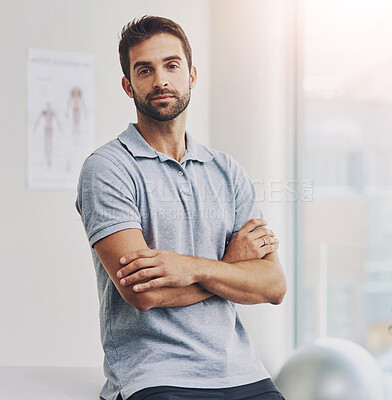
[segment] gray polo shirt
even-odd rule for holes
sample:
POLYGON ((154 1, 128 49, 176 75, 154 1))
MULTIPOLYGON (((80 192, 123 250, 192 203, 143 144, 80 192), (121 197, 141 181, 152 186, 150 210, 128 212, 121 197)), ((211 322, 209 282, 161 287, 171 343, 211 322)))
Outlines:
POLYGON ((131 123, 126 131, 91 154, 85 162, 80 176, 76 206, 80 214, 91 246, 99 293, 101 341, 105 353, 104 370, 107 380, 101 392, 102 399, 114 400, 120 392, 124 399, 146 387, 165 385, 186 387, 213 388, 229 387, 251 383, 269 376, 239 318, 234 303, 215 296, 195 304, 183 307, 157 308, 142 312, 127 304, 120 295, 101 263, 93 247, 95 242, 115 232, 129 228, 141 229, 147 244, 151 248, 167 249, 182 254, 218 260, 223 257, 226 244, 248 219, 263 217, 256 205, 254 188, 242 167, 228 155, 196 143, 187 131, 187 150, 180 163, 152 148, 131 123))

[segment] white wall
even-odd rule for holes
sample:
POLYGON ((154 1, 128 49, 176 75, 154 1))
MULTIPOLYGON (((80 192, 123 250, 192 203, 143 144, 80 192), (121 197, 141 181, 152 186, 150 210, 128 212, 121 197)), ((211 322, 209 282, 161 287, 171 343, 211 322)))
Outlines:
MULTIPOLYGON (((287 66, 286 9, 284 0, 203 0, 188 2, 180 0, 119 0, 110 3, 102 0, 37 0, 6 3, 0 13, 0 37, 2 64, 0 111, 2 126, 0 156, 0 171, 2 184, 0 250, 3 283, 0 295, 3 328, 0 334, 0 365, 30 365, 89 366, 102 365, 102 355, 99 336, 98 302, 93 265, 82 225, 74 208, 75 191, 28 191, 25 186, 26 126, 26 56, 28 47, 93 53, 95 61, 95 145, 100 145, 118 135, 135 116, 133 105, 122 91, 120 81, 122 76, 117 53, 118 35, 123 25, 136 16, 151 14, 166 16, 180 23, 189 37, 194 53, 194 63, 198 68, 199 82, 193 93, 187 126, 199 141, 230 153, 243 164, 254 180, 283 179, 288 173, 287 122, 285 118, 288 110, 285 70, 287 66)), ((266 305, 241 307, 242 317, 256 342, 267 368, 274 374, 290 350, 290 292, 284 306, 276 307, 266 305)), ((281 257, 290 279, 290 241, 289 210, 286 204, 264 202, 262 206, 267 219, 282 241, 281 257)))
POLYGON ((185 7, 182 0, 131 1, 75 0, 23 0, 16 2, 1 2, 0 19, 1 77, 0 117, 1 123, 0 169, 1 183, 1 215, 0 250, 2 278, 0 297, 2 324, 0 335, 0 365, 30 365, 91 366, 103 364, 99 337, 98 302, 94 271, 87 241, 80 221, 74 207, 75 190, 39 191, 27 190, 25 165, 26 151, 26 59, 28 47, 93 53, 95 59, 95 133, 96 147, 118 135, 135 117, 132 103, 121 90, 121 70, 117 54, 118 36, 123 25, 133 18, 148 14, 162 15, 174 19, 184 27, 193 46, 194 60, 199 67, 199 85, 194 89, 188 127, 199 141, 207 142, 209 135, 209 1, 192 1, 192 7, 185 7))

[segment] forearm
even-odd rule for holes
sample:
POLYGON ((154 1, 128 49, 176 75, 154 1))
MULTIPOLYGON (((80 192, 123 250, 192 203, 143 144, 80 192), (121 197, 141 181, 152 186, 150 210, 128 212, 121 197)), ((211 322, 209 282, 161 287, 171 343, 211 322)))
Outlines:
POLYGON ((200 258, 198 264, 197 281, 202 287, 208 291, 235 303, 248 304, 268 303, 279 304, 282 300, 286 290, 286 284, 284 275, 280 265, 268 260, 261 259, 257 259, 232 263, 204 259, 200 258))
POLYGON ((145 249, 123 258, 122 263, 127 264, 116 274, 120 279, 119 284, 125 287, 132 286, 133 296, 139 297, 143 292, 141 310, 162 306, 166 307, 189 304, 202 300, 208 295, 204 292, 200 293, 197 286, 193 289, 196 293, 186 293, 193 284, 198 283, 204 290, 233 302, 247 304, 267 303, 278 304, 282 301, 286 291, 286 284, 284 274, 277 255, 273 253, 268 254, 264 258, 230 263, 192 256, 181 255, 169 250, 145 249), (185 292, 160 292, 161 288, 183 288, 185 292), (176 299, 177 293, 181 295, 176 299))
POLYGON ((208 291, 196 283, 185 287, 164 287, 158 288, 141 293, 138 294, 139 297, 138 302, 138 308, 143 311, 153 308, 158 308, 179 307, 194 304, 209 298, 213 296, 214 294, 208 291))

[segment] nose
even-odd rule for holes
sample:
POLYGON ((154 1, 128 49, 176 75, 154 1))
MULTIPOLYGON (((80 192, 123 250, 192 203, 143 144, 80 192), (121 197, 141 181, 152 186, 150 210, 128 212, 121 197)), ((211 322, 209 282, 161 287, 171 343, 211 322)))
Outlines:
POLYGON ((154 89, 162 89, 167 87, 168 85, 167 77, 165 71, 164 71, 161 69, 157 69, 155 72, 154 76, 154 80, 153 83, 154 89))

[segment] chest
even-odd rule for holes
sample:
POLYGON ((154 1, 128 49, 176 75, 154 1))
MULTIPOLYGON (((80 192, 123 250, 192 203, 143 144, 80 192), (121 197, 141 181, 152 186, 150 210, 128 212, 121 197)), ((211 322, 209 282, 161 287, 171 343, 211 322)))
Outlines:
POLYGON ((141 217, 144 236, 148 245, 157 248, 164 248, 185 254, 194 255, 219 259, 223 256, 226 242, 233 230, 235 213, 235 201, 230 181, 225 174, 210 168, 204 164, 189 162, 185 165, 177 164, 167 165, 158 169, 151 168, 143 169, 138 177, 137 184, 137 196, 136 201, 141 217))

